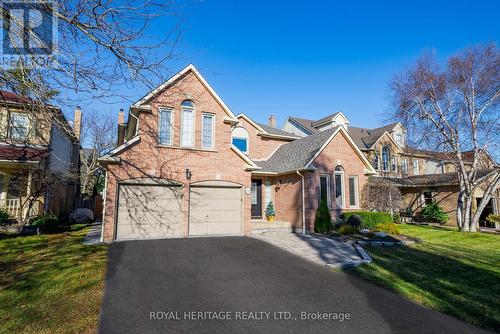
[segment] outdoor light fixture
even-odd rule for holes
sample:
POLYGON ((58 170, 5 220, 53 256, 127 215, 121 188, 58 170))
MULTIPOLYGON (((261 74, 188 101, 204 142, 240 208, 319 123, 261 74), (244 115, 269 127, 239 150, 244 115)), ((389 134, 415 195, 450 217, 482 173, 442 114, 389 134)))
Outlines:
POLYGON ((192 174, 191 170, 188 168, 186 168, 185 172, 186 178, 189 182, 191 180, 192 174))

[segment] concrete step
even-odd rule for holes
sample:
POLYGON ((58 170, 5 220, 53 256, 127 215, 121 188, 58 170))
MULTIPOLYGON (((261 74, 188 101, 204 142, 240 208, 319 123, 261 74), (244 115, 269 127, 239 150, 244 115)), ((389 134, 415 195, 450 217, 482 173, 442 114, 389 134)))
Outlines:
POLYGON ((292 229, 290 223, 281 221, 268 222, 267 220, 255 220, 251 222, 252 228, 252 235, 278 234, 291 233, 292 229))

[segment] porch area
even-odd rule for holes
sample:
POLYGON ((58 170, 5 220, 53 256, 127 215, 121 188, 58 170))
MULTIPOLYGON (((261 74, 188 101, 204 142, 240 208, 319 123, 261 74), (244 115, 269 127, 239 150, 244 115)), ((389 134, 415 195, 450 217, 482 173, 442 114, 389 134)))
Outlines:
POLYGON ((40 213, 43 212, 43 196, 36 196, 36 183, 31 172, 22 168, 21 166, 10 164, 4 164, 0 166, 0 208, 6 210, 10 219, 19 219, 35 217, 40 213))
POLYGON ((275 221, 269 222, 264 219, 252 219, 251 222, 252 235, 268 235, 283 234, 287 234, 293 232, 292 228, 290 223, 285 221, 275 221))

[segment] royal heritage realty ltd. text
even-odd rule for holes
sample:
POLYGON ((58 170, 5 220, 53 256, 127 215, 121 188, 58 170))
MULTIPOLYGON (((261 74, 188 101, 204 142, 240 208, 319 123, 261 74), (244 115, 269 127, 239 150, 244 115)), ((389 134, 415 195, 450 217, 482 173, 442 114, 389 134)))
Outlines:
POLYGON ((185 311, 181 312, 177 311, 153 311, 149 313, 149 320, 185 321, 209 320, 238 321, 240 320, 245 321, 282 320, 287 321, 303 320, 336 321, 342 322, 342 321, 351 319, 351 314, 348 312, 296 312, 296 313, 284 311, 273 312, 269 311, 185 311))

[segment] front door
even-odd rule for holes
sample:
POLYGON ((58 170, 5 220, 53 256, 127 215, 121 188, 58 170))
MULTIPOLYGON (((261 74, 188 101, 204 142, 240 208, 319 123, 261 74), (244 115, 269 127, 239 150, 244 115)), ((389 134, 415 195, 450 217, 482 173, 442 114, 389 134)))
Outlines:
POLYGON ((258 179, 256 180, 252 180, 251 185, 251 218, 262 218, 262 190, 261 192, 262 184, 262 180, 258 179))

